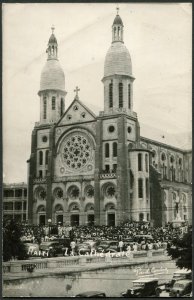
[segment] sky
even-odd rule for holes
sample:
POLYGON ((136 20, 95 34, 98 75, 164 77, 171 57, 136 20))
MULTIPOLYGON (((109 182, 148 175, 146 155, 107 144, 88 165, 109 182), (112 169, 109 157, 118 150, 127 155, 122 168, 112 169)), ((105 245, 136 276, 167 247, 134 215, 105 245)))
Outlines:
MULTIPOLYGON (((116 12, 116 3, 91 3, 87 4, 69 3, 56 4, 50 3, 18 4, 3 4, 3 179, 5 183, 22 182, 27 182, 27 161, 30 157, 31 143, 31 135, 35 122, 39 122, 40 114, 40 106, 38 92, 40 85, 40 75, 47 58, 46 51, 48 40, 51 34, 51 26, 55 25, 55 33, 58 43, 58 57, 65 74, 66 96, 66 110, 74 98, 74 90, 77 85, 80 89, 79 96, 81 101, 98 115, 103 109, 103 86, 102 82, 105 56, 111 44, 112 35, 111 28, 116 12)), ((124 42, 130 53, 132 61, 133 75, 136 78, 133 85, 133 96, 134 110, 137 114, 141 127, 141 135, 150 138, 185 149, 191 148, 192 82, 191 74, 192 60, 192 4, 171 3, 167 4, 147 4, 119 3, 119 12, 124 24, 124 42)))

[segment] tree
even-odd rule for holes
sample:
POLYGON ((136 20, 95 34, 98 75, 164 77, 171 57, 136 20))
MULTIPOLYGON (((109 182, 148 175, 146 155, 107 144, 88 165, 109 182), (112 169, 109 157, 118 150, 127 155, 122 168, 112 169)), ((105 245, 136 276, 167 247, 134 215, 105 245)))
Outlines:
POLYGON ((167 248, 168 256, 169 254, 176 263, 176 266, 180 268, 192 269, 192 231, 190 230, 189 232, 184 234, 183 237, 179 237, 178 239, 174 240, 173 241, 171 246, 167 248))
POLYGON ((3 226, 3 261, 7 261, 11 259, 11 258, 15 258, 19 259, 19 260, 28 258, 27 249, 24 244, 21 240, 22 233, 22 229, 21 225, 20 225, 13 220, 5 220, 3 226))

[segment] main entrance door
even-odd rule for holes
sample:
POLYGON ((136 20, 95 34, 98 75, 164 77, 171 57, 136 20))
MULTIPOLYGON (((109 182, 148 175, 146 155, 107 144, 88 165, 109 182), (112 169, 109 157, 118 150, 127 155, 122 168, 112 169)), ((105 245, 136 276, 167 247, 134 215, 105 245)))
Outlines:
POLYGON ((71 215, 71 226, 74 226, 79 225, 79 215, 75 214, 73 215, 71 215))
POLYGON ((107 218, 107 225, 110 226, 115 226, 115 213, 108 213, 107 218))
POLYGON ((45 215, 39 215, 39 225, 45 225, 45 221, 46 217, 45 215))
POLYGON ((62 226, 63 224, 63 215, 57 215, 56 218, 57 225, 59 223, 61 223, 62 226))
POLYGON ((89 226, 94 225, 94 214, 89 214, 88 217, 88 224, 89 226))

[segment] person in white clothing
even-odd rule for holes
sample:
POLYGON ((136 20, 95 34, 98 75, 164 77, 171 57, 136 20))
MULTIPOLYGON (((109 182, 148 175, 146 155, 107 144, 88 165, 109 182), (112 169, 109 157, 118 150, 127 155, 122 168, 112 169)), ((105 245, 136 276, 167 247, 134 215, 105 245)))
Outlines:
POLYGON ((120 252, 122 252, 123 246, 124 244, 122 240, 118 242, 120 243, 119 244, 120 252))

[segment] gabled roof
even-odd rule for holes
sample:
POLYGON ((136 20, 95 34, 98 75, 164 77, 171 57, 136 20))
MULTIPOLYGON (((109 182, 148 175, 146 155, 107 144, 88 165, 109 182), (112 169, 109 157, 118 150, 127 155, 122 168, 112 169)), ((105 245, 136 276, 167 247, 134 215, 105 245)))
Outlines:
POLYGON ((67 125, 75 123, 79 123, 96 120, 96 115, 87 107, 78 99, 76 97, 62 116, 58 122, 57 125, 67 125), (77 110, 76 108, 77 106, 77 110))

